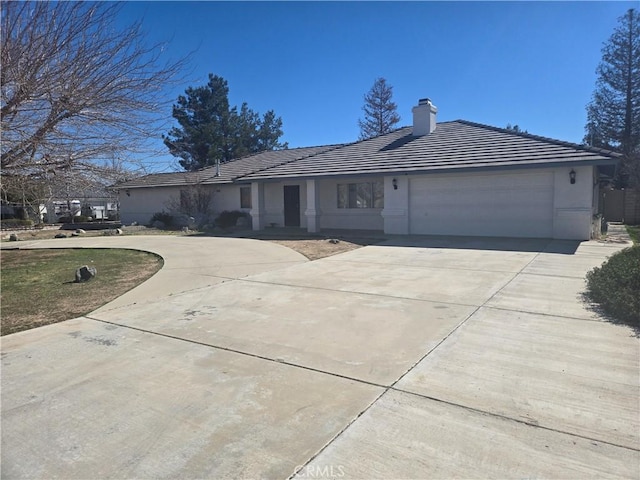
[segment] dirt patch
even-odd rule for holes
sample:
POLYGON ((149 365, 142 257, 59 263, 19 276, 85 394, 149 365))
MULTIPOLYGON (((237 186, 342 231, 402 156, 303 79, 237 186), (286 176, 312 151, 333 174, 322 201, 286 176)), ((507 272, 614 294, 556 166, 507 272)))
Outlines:
MULTIPOLYGON (((268 241, 283 245, 305 256, 310 260, 316 260, 363 247, 364 243, 357 243, 345 240, 339 240, 335 243, 328 239, 287 240, 278 240, 274 239, 268 241)), ((373 244, 373 242, 367 244, 373 244)))

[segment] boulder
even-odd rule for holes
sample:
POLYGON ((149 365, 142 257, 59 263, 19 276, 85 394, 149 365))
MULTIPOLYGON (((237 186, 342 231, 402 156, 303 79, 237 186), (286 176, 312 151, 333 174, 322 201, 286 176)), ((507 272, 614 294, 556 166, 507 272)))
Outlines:
POLYGON ((115 234, 117 235, 121 235, 123 234, 123 230, 119 228, 115 229, 115 234))
POLYGON ((75 277, 75 281, 78 283, 88 281, 95 277, 97 275, 97 271, 95 267, 92 267, 85 265, 76 270, 75 277))
POLYGON ((337 239, 329 239, 328 242, 332 244, 337 244, 341 241, 337 239))
POLYGON ((83 229, 78 229, 74 232, 77 234, 84 234, 87 232, 83 229))
POLYGON ((11 234, 9 237, 9 241, 18 241, 19 239, 17 235, 15 234, 11 234))
POLYGON ((74 233, 71 233, 71 237, 76 237, 80 236, 80 234, 76 232, 72 232, 74 233))
POLYGON ((67 238, 67 235, 62 233, 59 233, 55 235, 54 238, 67 238))

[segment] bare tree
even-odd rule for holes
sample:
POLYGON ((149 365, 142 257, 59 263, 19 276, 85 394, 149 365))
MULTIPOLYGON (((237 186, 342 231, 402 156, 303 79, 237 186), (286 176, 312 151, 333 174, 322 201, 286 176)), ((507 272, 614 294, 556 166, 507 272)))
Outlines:
POLYGON ((166 205, 170 212, 184 215, 194 218, 195 222, 199 225, 205 224, 211 221, 211 216, 213 212, 213 207, 214 189, 212 185, 206 185, 200 182, 193 182, 186 179, 184 188, 181 188, 179 197, 172 197, 167 201, 166 205))
POLYGON ((50 176, 61 170, 99 173, 105 160, 119 159, 120 166, 149 148, 151 138, 159 138, 169 119, 167 113, 170 102, 163 98, 163 88, 175 79, 187 60, 163 61, 163 45, 145 46, 140 22, 123 29, 117 26, 116 21, 121 5, 111 3, 2 1, 0 66, 1 94, 0 108, 2 133, 1 164, 3 174, 50 176))

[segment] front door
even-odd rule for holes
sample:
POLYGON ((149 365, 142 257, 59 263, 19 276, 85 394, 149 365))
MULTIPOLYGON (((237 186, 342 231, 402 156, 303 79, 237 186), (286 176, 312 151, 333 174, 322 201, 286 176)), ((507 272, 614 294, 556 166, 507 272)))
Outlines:
POLYGON ((284 186, 284 220, 285 226, 300 227, 300 187, 297 185, 284 186))

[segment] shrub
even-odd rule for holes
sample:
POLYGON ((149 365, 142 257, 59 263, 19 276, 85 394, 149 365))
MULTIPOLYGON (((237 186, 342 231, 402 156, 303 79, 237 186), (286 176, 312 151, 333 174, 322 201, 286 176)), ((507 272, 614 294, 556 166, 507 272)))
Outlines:
POLYGON ((222 228, 227 228, 235 226, 237 222, 238 218, 245 217, 249 216, 245 212, 239 211, 222 211, 215 220, 216 225, 222 228))
POLYGON ((640 244, 640 225, 631 226, 627 225, 626 228, 634 244, 640 244))
POLYGON ((157 212, 153 214, 149 223, 149 226, 153 226, 154 222, 158 221, 163 223, 167 229, 173 227, 174 220, 173 216, 169 213, 163 211, 161 212, 157 212))
POLYGON ((33 221, 29 219, 25 220, 21 219, 4 219, 0 220, 0 224, 3 229, 6 229, 18 227, 29 227, 33 225, 33 221))
POLYGON ((623 323, 636 327, 640 327, 640 246, 633 246, 611 256, 602 266, 592 269, 587 275, 587 296, 593 301, 600 304, 604 311, 623 323))

